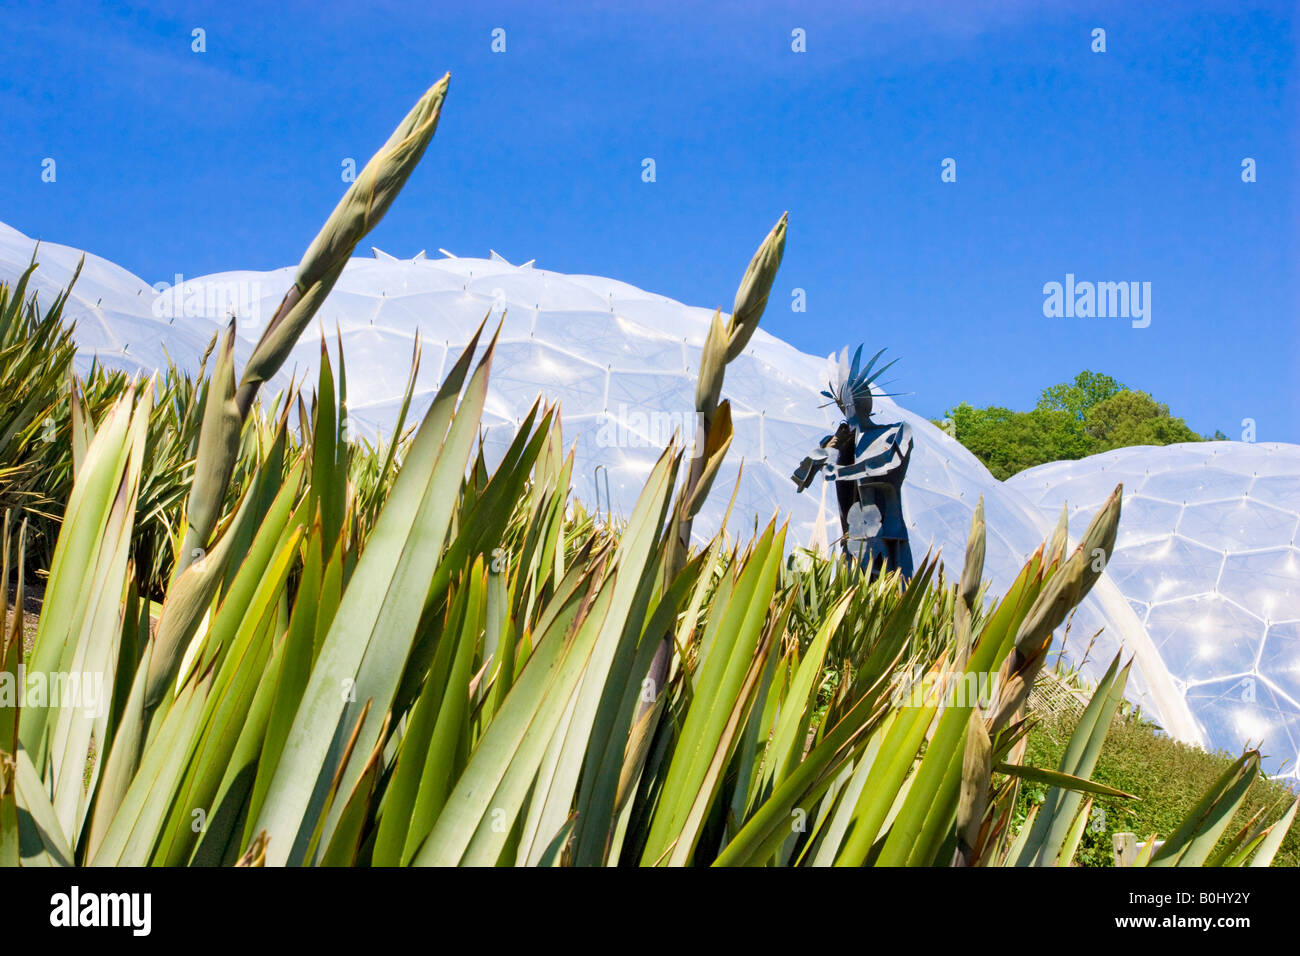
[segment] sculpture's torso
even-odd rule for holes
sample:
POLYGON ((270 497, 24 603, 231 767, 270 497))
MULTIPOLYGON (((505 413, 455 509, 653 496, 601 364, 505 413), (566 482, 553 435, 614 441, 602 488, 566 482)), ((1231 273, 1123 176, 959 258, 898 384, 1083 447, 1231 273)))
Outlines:
POLYGON ((849 486, 850 493, 855 492, 862 520, 873 535, 897 539, 907 537, 901 503, 901 488, 909 464, 912 440, 909 427, 905 423, 879 424, 872 423, 860 431, 855 431, 852 463, 879 462, 888 469, 882 474, 860 478, 852 482, 837 482, 849 486))
POLYGON ((902 510, 901 487, 906 475, 912 448, 911 429, 904 423, 880 424, 868 421, 866 425, 856 425, 838 446, 836 488, 840 509, 844 550, 849 559, 861 561, 870 556, 874 564, 887 570, 901 568, 909 576, 911 571, 910 553, 907 548, 907 531, 902 510))

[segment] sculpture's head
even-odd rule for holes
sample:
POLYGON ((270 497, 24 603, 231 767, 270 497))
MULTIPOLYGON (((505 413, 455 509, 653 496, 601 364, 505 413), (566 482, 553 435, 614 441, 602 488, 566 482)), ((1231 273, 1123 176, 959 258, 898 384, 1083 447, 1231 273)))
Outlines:
POLYGON ((831 400, 840 410, 846 420, 861 427, 870 421, 873 408, 873 395, 872 386, 876 379, 897 360, 892 361, 876 369, 875 364, 885 350, 878 351, 864 367, 861 363, 862 346, 858 346, 850 360, 847 346, 840 354, 827 389, 821 393, 831 400))

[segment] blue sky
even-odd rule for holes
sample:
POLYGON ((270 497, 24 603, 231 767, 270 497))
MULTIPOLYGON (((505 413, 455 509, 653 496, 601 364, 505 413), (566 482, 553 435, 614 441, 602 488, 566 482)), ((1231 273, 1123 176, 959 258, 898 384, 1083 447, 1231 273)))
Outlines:
POLYGON ((341 160, 365 161, 424 89, 449 69, 452 84, 436 139, 393 209, 367 242, 398 255, 443 247, 462 255, 499 254, 561 271, 608 275, 695 305, 728 307, 750 254, 784 209, 791 213, 786 257, 762 327, 818 355, 858 341, 902 359, 890 374, 904 404, 932 417, 960 401, 1029 408, 1041 389, 1089 367, 1151 392, 1198 431, 1241 436, 1241 419, 1255 419, 1258 440, 1300 441, 1297 310, 1297 27, 1294 3, 915 3, 681 3, 656 2, 317 4, 9 4, 0 47, 0 219, 33 236, 89 249, 153 281, 239 268, 266 269, 295 263, 343 191, 341 160), (1043 286, 1070 273, 1078 280, 1151 282, 1151 325, 1137 330, 1124 318, 1045 318, 1043 286), (57 159, 57 182, 41 182, 43 158, 57 159), (191 52, 192 29, 206 30, 206 53, 191 52), (1257 182, 1242 183, 1243 158, 1256 160, 1257 182), (807 312, 791 311, 793 288, 806 290, 807 312), (955 159, 957 182, 941 182, 941 162, 955 159), (506 30, 506 53, 489 49, 496 27, 506 30), (806 53, 791 50, 793 29, 806 31, 806 53), (656 160, 656 182, 641 181, 645 157, 656 160), (1097 27, 1106 30, 1106 53, 1091 51, 1097 27))

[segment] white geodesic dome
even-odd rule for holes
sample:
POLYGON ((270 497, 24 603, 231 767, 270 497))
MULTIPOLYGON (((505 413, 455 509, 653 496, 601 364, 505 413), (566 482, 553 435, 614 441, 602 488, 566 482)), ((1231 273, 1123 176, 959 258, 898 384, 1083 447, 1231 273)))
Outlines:
MULTIPOLYGON (((373 259, 353 259, 269 390, 283 388, 291 376, 309 385, 316 380, 322 333, 336 364, 336 332, 344 346, 351 425, 372 435, 390 432, 400 405, 417 332, 423 349, 410 420, 422 416, 444 374, 485 316, 502 325, 484 418, 488 449, 502 450, 538 393, 561 403, 565 442, 576 444, 574 491, 588 506, 628 514, 657 456, 674 432, 693 438, 695 375, 712 310, 694 308, 615 280, 513 265, 500 258, 396 258, 376 250, 373 259)), ((733 488, 740 480, 728 530, 741 538, 776 514, 790 521, 789 544, 828 549, 840 534, 834 496, 821 480, 799 495, 788 475, 836 421, 820 393, 830 373, 827 360, 800 352, 759 328, 747 349, 727 369, 722 395, 733 403, 734 443, 694 528, 699 539, 718 531, 733 488)), ((226 273, 188 280, 156 296, 142 279, 90 255, 66 315, 77 323, 80 366, 96 355, 103 363, 136 371, 157 368, 168 354, 177 364, 196 370, 205 343, 235 313, 241 364, 292 281, 293 269, 226 273)), ((1055 524, 1015 489, 997 481, 968 450, 923 418, 882 396, 876 399, 878 421, 907 421, 916 442, 902 495, 915 560, 939 550, 951 578, 959 574, 975 503, 984 496, 988 531, 985 573, 995 594, 1003 592, 1055 524)), ((1105 575, 1074 616, 1067 645, 1084 645, 1100 630, 1088 668, 1102 667, 1122 647, 1140 659, 1129 693, 1182 739, 1200 742, 1201 733, 1161 668, 1143 666, 1158 659, 1130 605, 1105 575)), ((50 298, 68 281, 80 251, 43 243, 35 287, 50 298)), ((0 278, 14 278, 31 259, 33 240, 0 226, 0 278)))
MULTIPOLYGON (((0 279, 14 284, 36 256, 38 267, 29 281, 26 294, 36 293, 40 304, 47 307, 67 287, 84 255, 84 265, 63 312, 67 319, 76 321, 75 338, 78 348, 75 366, 84 375, 94 359, 108 367, 146 376, 167 365, 169 355, 177 365, 196 372, 204 351, 220 323, 204 318, 171 318, 166 309, 155 307, 156 293, 147 282, 106 259, 66 246, 37 242, 0 222, 0 279)), ((251 353, 251 345, 242 341, 236 345, 236 356, 242 363, 251 353)))
POLYGON ((1046 464, 1020 473, 1006 482, 1050 513, 1068 505, 1072 528, 1081 529, 1119 481, 1125 488, 1117 546, 1106 573, 1128 602, 1158 653, 1160 663, 1212 746, 1236 753, 1246 744, 1262 745, 1268 771, 1295 777, 1300 745, 1300 548, 1296 547, 1300 517, 1300 446, 1280 443, 1209 442, 1126 448, 1081 460, 1046 464))

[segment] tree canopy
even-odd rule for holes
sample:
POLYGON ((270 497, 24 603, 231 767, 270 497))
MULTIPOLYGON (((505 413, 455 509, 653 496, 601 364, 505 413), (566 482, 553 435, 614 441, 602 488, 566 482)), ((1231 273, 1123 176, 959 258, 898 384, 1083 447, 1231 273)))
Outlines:
POLYGON ((987 466, 993 475, 1001 481, 1022 470, 1051 461, 1077 459, 1115 448, 1139 445, 1160 445, 1205 440, 1146 392, 1128 388, 1109 375, 1084 370, 1071 381, 1051 386, 1042 391, 1036 407, 1026 412, 993 406, 978 408, 964 402, 945 413, 947 421, 938 423, 969 449, 987 466))

